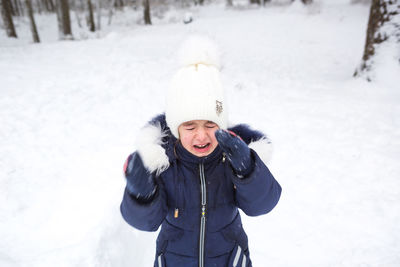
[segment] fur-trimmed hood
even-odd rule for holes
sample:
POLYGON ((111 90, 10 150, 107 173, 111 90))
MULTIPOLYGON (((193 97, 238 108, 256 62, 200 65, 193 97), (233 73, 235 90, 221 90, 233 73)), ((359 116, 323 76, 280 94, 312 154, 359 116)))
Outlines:
MULTIPOLYGON (((157 176, 167 169, 174 157, 173 148, 177 140, 172 134, 166 122, 165 114, 160 114, 147 123, 139 132, 136 144, 137 150, 141 157, 145 166, 151 173, 155 172, 157 176)), ((247 125, 243 124, 239 124, 227 129, 240 136, 245 143, 258 154, 265 164, 268 164, 271 158, 272 152, 272 143, 262 132, 252 129, 247 125)))

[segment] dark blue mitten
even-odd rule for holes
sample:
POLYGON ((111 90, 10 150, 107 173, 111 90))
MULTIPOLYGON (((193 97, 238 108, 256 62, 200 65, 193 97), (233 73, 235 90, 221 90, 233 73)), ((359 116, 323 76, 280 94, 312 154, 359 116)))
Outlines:
POLYGON ((154 195, 156 191, 156 184, 153 175, 146 169, 140 156, 136 151, 135 153, 131 154, 126 161, 124 169, 125 175, 127 182, 127 188, 128 192, 134 196, 139 200, 146 202, 150 201, 154 195))
POLYGON ((254 163, 251 157, 250 150, 246 143, 237 136, 230 133, 224 130, 219 129, 215 133, 216 138, 220 146, 225 153, 227 157, 230 162, 233 169, 237 175, 241 178, 251 173, 253 169, 253 165, 254 163))

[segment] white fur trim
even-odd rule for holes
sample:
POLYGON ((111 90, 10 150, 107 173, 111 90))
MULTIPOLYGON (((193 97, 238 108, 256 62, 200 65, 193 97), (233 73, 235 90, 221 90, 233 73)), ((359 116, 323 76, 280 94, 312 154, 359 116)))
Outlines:
POLYGON ((257 141, 249 143, 249 148, 253 149, 258 155, 265 164, 267 165, 270 161, 272 157, 273 147, 272 142, 267 138, 263 138, 257 141))
POLYGON ((162 142, 162 139, 165 135, 162 130, 160 125, 152 125, 147 125, 139 132, 136 146, 137 150, 143 161, 144 165, 151 173, 155 171, 157 176, 164 171, 169 167, 169 161, 168 157, 165 153, 165 149, 161 146, 162 142))

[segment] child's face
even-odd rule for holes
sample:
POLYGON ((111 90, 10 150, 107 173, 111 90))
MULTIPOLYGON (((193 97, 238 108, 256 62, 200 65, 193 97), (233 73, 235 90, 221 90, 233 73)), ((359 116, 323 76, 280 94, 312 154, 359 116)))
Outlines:
POLYGON ((216 147, 217 147, 218 143, 215 136, 215 131, 220 127, 215 123, 210 121, 202 120, 193 120, 181 124, 178 129, 180 140, 184 148, 196 156, 201 157, 206 156, 213 152, 216 147))

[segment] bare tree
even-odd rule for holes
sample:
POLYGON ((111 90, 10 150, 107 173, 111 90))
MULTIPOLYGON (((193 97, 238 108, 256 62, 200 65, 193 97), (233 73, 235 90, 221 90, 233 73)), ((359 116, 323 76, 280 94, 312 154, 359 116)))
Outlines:
POLYGON ((13 10, 14 14, 12 15, 19 16, 23 15, 23 10, 22 5, 20 1, 21 0, 13 0, 15 1, 9 0, 10 4, 12 4, 13 8, 13 10))
POLYGON ((101 28, 101 0, 96 0, 96 4, 95 6, 97 17, 97 21, 96 26, 97 30, 100 30, 101 28))
POLYGON ((33 40, 35 43, 39 43, 40 41, 36 26, 36 24, 34 18, 33 11, 32 7, 31 0, 25 0, 25 4, 27 9, 30 22, 31 30, 33 38, 33 40))
MULTIPOLYGON (((361 64, 355 71, 353 76, 365 76, 368 81, 371 81, 370 72, 372 68, 375 55, 377 49, 383 42, 387 42, 388 40, 392 40, 399 45, 398 49, 400 52, 400 5, 398 0, 372 0, 369 17, 366 40, 361 64)), ((400 60, 398 54, 396 60, 400 60)))
POLYGON ((371 4, 372 0, 351 0, 351 3, 354 4, 371 4))
POLYGON ((150 6, 150 0, 143 0, 144 10, 144 21, 146 25, 150 25, 153 23, 151 23, 150 6))
POLYGON ((113 6, 114 8, 114 4, 110 1, 107 10, 108 8, 108 25, 111 25, 112 19, 114 13, 113 6))
POLYGON ((87 0, 88 12, 89 12, 88 14, 88 18, 89 30, 93 32, 95 31, 95 24, 94 20, 93 9, 91 0, 87 0))
POLYGON ((14 6, 14 2, 13 4, 12 0, 8 0, 4 3, 6 4, 7 8, 12 16, 17 16, 17 11, 14 6))
MULTIPOLYGON (((43 6, 41 1, 37 0, 36 1, 36 5, 38 13, 41 14, 42 12, 43 6)), ((26 4, 26 0, 25 2, 25 6, 27 6, 26 4)), ((28 11, 28 15, 29 17, 29 13, 28 11)), ((31 5, 32 7, 32 4, 31 5)))
POLYGON ((55 6, 52 0, 43 0, 45 7, 46 5, 46 10, 49 12, 54 12, 55 10, 55 6))
MULTIPOLYGON (((310 4, 314 1, 312 0, 301 0, 302 3, 306 5, 309 4, 310 4)), ((296 1, 297 0, 293 0, 291 1, 292 3, 296 1)))
POLYGON ((3 20, 4 26, 8 37, 12 37, 17 38, 17 36, 14 25, 10 8, 9 4, 9 0, 1 0, 1 13, 3 20))
POLYGON ((122 9, 124 7, 124 3, 123 0, 114 0, 114 7, 118 9, 122 9))
POLYGON ((263 6, 267 3, 271 2, 271 0, 250 0, 250 3, 253 4, 258 4, 263 6))
POLYGON ((69 5, 68 0, 57 0, 56 8, 57 12, 57 16, 59 33, 59 38, 62 40, 68 40, 73 39, 71 27, 70 17, 69 10, 69 5))

